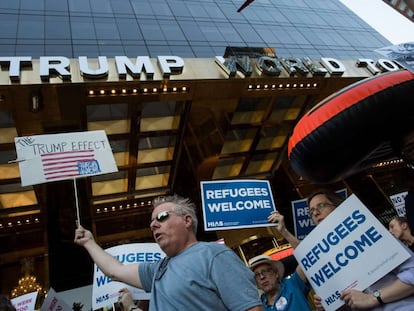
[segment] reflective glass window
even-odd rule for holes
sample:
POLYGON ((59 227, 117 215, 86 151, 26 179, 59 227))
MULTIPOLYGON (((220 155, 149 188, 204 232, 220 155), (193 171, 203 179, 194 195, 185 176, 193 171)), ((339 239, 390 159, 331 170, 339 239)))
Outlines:
POLYGON ((67 17, 59 16, 46 16, 45 19, 45 34, 46 38, 51 39, 67 39, 71 38, 70 26, 69 21, 67 17))
POLYGON ((113 13, 133 14, 133 11, 132 7, 129 1, 121 0, 111 0, 110 3, 111 4, 113 13))
POLYGON ((111 1, 109 0, 90 0, 91 7, 92 11, 94 14, 99 13, 112 13, 111 1))
POLYGON ((87 17, 73 17, 71 20, 71 25, 72 37, 75 39, 96 39, 95 28, 93 21, 93 20, 87 17))
POLYGON ((32 11, 43 11, 44 9, 44 1, 40 1, 24 0, 20 0, 20 10, 23 11, 27 10, 32 11))
POLYGON ((167 39, 164 36, 160 26, 156 20, 146 20, 145 23, 140 23, 140 27, 144 36, 148 40, 163 40, 167 39))
POLYGON ((120 38, 118 29, 114 19, 110 18, 95 18, 94 20, 95 22, 96 36, 98 40, 101 39, 119 40, 120 38))
POLYGON ((187 7, 183 2, 175 1, 167 1, 169 4, 171 10, 175 17, 190 17, 192 16, 191 13, 187 7))
POLYGON ((186 38, 180 27, 176 21, 175 20, 173 21, 160 21, 159 24, 163 33, 165 37, 168 41, 173 40, 178 40, 182 41, 186 40, 186 38))
POLYGON ((79 0, 68 0, 69 5, 69 9, 71 12, 75 12, 90 13, 91 11, 90 4, 89 6, 89 1, 79 0))
POLYGON ((3 38, 10 38, 12 39, 16 38, 17 34, 18 16, 16 15, 4 14, 0 14, 0 37, 3 38))
POLYGON ((16 9, 16 11, 19 7, 19 2, 14 0, 3 0, 1 1, 0 2, 0 8, 3 9, 16 9))
POLYGON ((45 10, 48 11, 56 11, 68 13, 68 6, 67 1, 46 0, 45 0, 44 0, 45 4, 45 10))
POLYGON ((135 19, 129 19, 124 18, 126 19, 118 19, 116 20, 118 29, 119 31, 120 38, 124 40, 142 40, 143 38, 141 31, 135 19))
POLYGON ((23 38, 44 38, 44 21, 43 16, 27 15, 20 15, 20 18, 18 26, 18 37, 23 38))
POLYGON ((131 4, 136 15, 139 16, 143 16, 148 18, 148 16, 152 16, 153 14, 152 8, 149 2, 145 2, 140 0, 131 0, 131 4))
POLYGON ((206 39, 204 36, 197 23, 192 21, 181 21, 179 23, 186 37, 190 40, 202 41, 206 41, 206 39))

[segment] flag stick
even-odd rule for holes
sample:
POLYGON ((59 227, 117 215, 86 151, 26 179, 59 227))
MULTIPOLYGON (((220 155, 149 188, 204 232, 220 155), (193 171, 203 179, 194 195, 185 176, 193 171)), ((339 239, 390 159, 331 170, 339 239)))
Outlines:
POLYGON ((77 187, 76 178, 73 178, 74 189, 75 195, 76 208, 77 216, 77 223, 79 227, 81 225, 80 220, 79 204, 78 199, 77 187))

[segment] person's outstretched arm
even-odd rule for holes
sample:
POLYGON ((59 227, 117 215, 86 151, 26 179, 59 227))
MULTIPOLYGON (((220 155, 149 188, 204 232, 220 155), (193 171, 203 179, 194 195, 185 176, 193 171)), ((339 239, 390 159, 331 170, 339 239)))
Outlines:
MULTIPOLYGON (((282 235, 291 245, 294 249, 295 248, 299 245, 300 241, 286 228, 284 220, 284 216, 277 211, 273 211, 269 216, 268 218, 269 222, 276 223, 276 228, 282 235)), ((306 283, 308 283, 307 277, 301 268, 299 264, 298 266, 297 264, 296 271, 301 279, 306 283)))
POLYGON ((299 245, 300 241, 286 228, 284 220, 284 216, 277 211, 273 211, 268 217, 268 221, 276 224, 276 228, 282 235, 291 245, 294 249, 295 248, 299 245))
POLYGON ((111 255, 103 250, 96 242, 91 232, 85 229, 84 229, 80 224, 75 231, 75 235, 74 242, 79 245, 83 246, 88 252, 92 259, 102 271, 107 276, 114 280, 123 282, 136 287, 142 288, 142 287, 138 272, 138 263, 125 265, 116 259, 111 255))

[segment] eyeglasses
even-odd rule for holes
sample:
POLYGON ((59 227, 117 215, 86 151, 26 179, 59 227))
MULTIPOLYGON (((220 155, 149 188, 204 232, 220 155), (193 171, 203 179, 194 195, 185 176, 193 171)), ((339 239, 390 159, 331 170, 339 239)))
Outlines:
POLYGON ((264 277, 270 276, 275 271, 271 268, 270 268, 260 271, 254 273, 254 275, 255 279, 259 279, 261 276, 264 277))
POLYGON ((158 222, 163 222, 167 220, 170 216, 170 213, 176 213, 173 211, 160 211, 155 217, 151 219, 151 223, 152 223, 156 220, 158 222))
POLYGON ((309 216, 312 217, 313 217, 316 211, 318 211, 318 213, 322 212, 320 211, 330 206, 333 207, 335 207, 336 206, 331 203, 327 202, 320 202, 322 203, 318 203, 316 206, 309 208, 309 216))

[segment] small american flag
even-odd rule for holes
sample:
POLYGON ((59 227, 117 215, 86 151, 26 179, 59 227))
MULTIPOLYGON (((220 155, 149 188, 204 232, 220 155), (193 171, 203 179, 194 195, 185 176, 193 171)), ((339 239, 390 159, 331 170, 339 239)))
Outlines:
POLYGON ((67 179, 82 175, 90 175, 99 173, 101 171, 98 162, 95 158, 94 150, 80 150, 78 151, 71 151, 43 154, 41 156, 44 174, 46 180, 52 180, 67 179))

